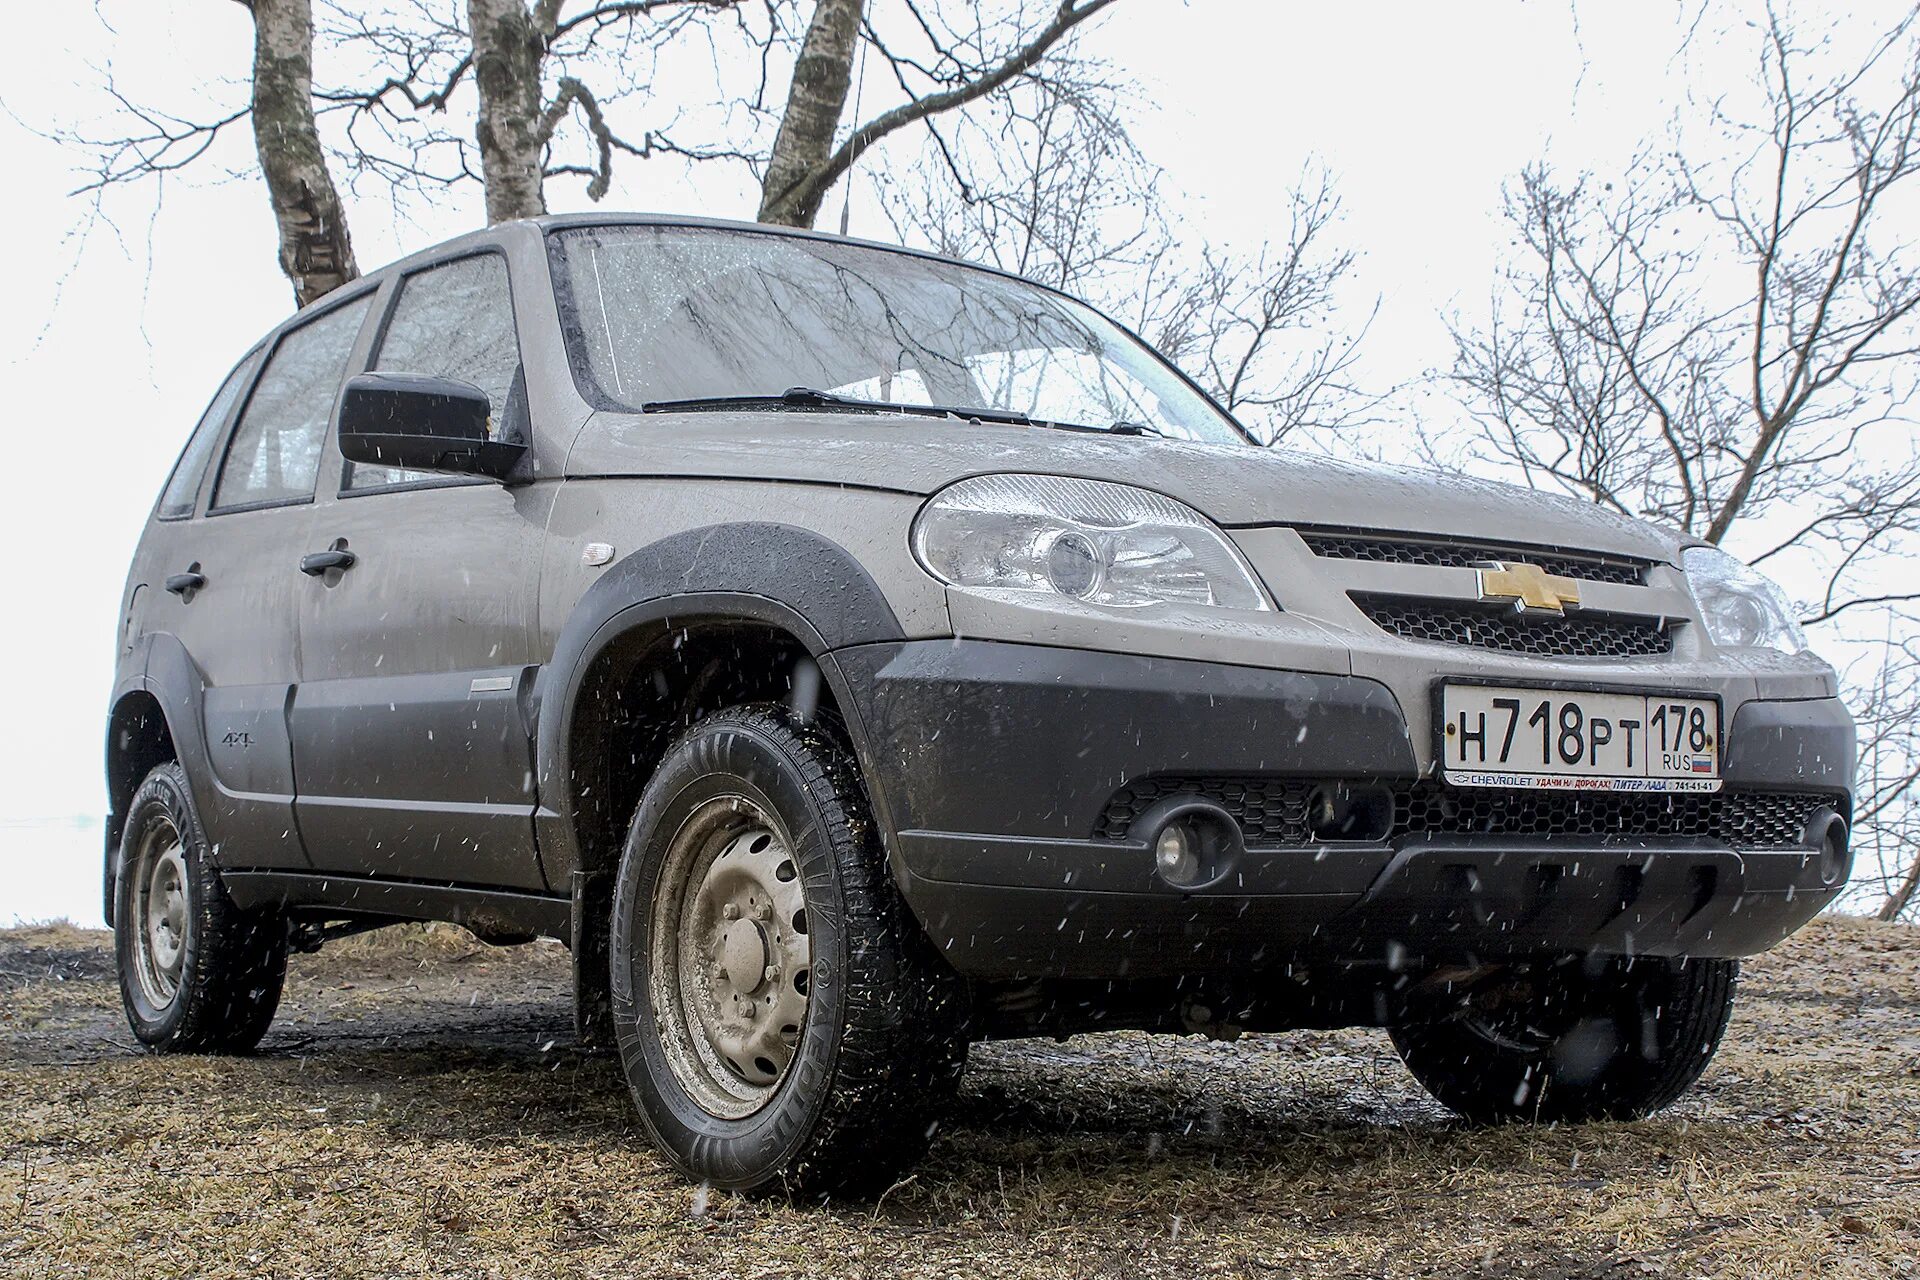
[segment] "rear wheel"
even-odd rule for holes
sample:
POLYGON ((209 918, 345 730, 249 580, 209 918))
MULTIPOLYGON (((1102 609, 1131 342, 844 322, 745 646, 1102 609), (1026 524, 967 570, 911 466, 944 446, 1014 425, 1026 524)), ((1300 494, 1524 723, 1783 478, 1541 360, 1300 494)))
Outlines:
POLYGON ((115 947, 124 1007, 135 1035, 147 1046, 162 1051, 246 1051, 254 1046, 271 1024, 282 991, 287 957, 287 927, 276 911, 244 911, 234 906, 221 883, 182 768, 171 762, 154 767, 130 802, 121 845, 119 881, 114 896, 115 947))
POLYGON ((1524 1121, 1544 1122, 1639 1118, 1671 1104, 1695 1082, 1712 1058, 1731 1016, 1738 970, 1736 960, 1647 960, 1613 962, 1595 972, 1576 966, 1525 974, 1481 993, 1447 1019, 1395 1028, 1391 1038, 1410 1071, 1437 1100, 1468 1119, 1481 1122, 1524 1121))
POLYGON ((722 711, 700 722, 670 751, 649 783, 631 827, 615 889, 611 944, 613 1015, 627 1078, 644 1121, 663 1150, 688 1174, 719 1186, 744 1189, 776 1184, 802 1194, 882 1188, 922 1151, 965 1061, 960 984, 922 937, 888 875, 857 771, 845 748, 825 731, 773 706, 722 711))

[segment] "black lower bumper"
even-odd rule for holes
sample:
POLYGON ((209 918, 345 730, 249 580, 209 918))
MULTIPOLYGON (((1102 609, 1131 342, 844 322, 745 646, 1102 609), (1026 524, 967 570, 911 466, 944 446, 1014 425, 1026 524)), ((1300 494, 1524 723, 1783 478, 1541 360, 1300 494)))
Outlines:
POLYGON ((1567 953, 1738 956, 1765 950, 1801 926, 1837 895, 1848 871, 1844 840, 1853 749, 1851 719, 1836 700, 1746 703, 1729 729, 1722 798, 1461 797, 1421 779, 1407 724, 1392 693, 1373 680, 985 642, 944 641, 856 648, 837 655, 864 731, 866 763, 903 891, 928 934, 959 971, 978 977, 1140 977, 1244 971, 1315 957, 1396 965, 1451 963, 1516 954, 1567 953), (1233 823, 1233 845, 1203 888, 1176 886, 1155 871, 1153 815, 1190 796, 1233 823), (1379 787, 1395 806, 1392 819, 1365 839, 1322 839, 1301 824, 1316 789, 1350 782, 1379 787))

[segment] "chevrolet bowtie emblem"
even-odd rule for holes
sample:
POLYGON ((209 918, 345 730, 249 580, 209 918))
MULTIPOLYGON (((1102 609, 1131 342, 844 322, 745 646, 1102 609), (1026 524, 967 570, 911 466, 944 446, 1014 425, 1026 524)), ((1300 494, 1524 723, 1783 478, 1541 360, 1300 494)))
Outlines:
POLYGON ((1478 566, 1479 598, 1487 602, 1511 603, 1517 612, 1524 614, 1547 614, 1563 616, 1567 609, 1580 606, 1579 584, 1572 579, 1548 573, 1537 565, 1523 562, 1487 562, 1478 566))

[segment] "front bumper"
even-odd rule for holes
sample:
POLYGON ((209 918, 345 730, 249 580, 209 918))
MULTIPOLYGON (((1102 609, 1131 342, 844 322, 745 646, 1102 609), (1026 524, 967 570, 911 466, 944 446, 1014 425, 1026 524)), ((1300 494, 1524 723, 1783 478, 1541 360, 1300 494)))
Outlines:
POLYGON ((1765 950, 1805 923, 1841 890, 1848 860, 1827 842, 1849 817, 1854 728, 1839 700, 1749 701, 1730 711, 1722 800, 1667 802, 1642 823, 1618 801, 1552 795, 1523 818, 1478 819, 1469 797, 1426 779, 1411 727, 1392 691, 1372 679, 986 641, 942 640, 855 647, 834 655, 860 727, 868 779, 904 895, 934 943, 960 972, 983 978, 1155 976, 1247 971, 1313 956, 1397 964, 1454 962, 1503 954, 1576 953, 1737 956, 1765 950), (1215 884, 1188 892, 1159 878, 1142 824, 1154 798, 1192 792, 1230 806, 1242 840, 1215 884), (1310 789, 1347 780, 1387 785, 1401 809, 1448 813, 1452 829, 1405 819, 1366 840, 1317 840, 1290 817, 1310 789))

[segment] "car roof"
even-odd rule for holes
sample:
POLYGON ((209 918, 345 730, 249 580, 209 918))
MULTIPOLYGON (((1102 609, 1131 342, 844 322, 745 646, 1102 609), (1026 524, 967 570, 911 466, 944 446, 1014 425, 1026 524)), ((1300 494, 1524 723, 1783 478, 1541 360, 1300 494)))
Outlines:
POLYGON ((378 282, 463 253, 496 246, 518 229, 531 230, 542 237, 549 232, 619 226, 696 228, 778 236, 851 245, 981 271, 1059 293, 1059 289, 994 266, 913 247, 807 229, 740 220, 635 211, 596 212, 556 214, 495 224, 460 234, 366 272, 353 285, 343 286, 299 311, 301 317, 330 305, 364 282, 378 282))
POLYGON ((1009 276, 1013 274, 996 267, 898 244, 795 227, 741 220, 636 212, 602 213, 594 212, 544 216, 530 221, 544 231, 583 229, 607 226, 663 226, 713 229, 847 244, 963 266, 1009 276))

